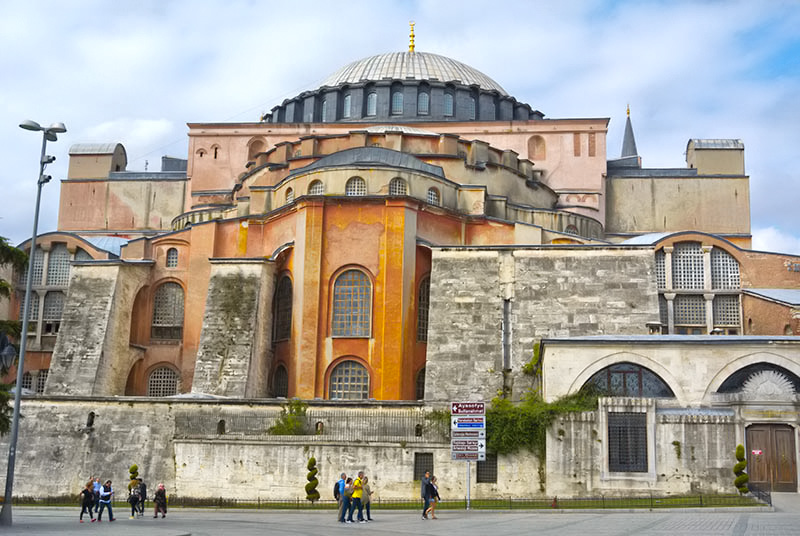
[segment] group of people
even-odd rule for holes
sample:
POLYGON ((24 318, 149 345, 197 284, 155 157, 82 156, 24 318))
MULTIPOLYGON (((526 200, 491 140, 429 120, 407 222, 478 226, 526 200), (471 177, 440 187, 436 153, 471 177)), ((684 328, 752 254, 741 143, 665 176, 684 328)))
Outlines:
POLYGON ((431 475, 430 471, 426 471, 424 476, 421 481, 421 497, 423 500, 422 520, 432 519, 436 519, 435 510, 440 498, 438 491, 438 486, 436 477, 431 475))
MULTIPOLYGON (((92 522, 102 522, 103 511, 107 508, 109 521, 113 523, 116 519, 113 514, 112 503, 114 492, 111 479, 102 484, 99 477, 93 477, 86 484, 80 493, 82 509, 80 514, 79 522, 83 523, 84 514, 88 513, 92 522), (94 513, 98 514, 95 520, 94 513)), ((131 506, 131 519, 143 516, 147 494, 147 488, 142 478, 137 478, 129 487, 128 501, 131 506)), ((158 517, 159 511, 165 517, 167 509, 166 491, 163 484, 159 484, 153 498, 154 506, 154 518, 158 517)))
POLYGON ((346 473, 342 473, 339 480, 334 484, 334 497, 338 502, 338 521, 341 523, 354 523, 353 515, 356 509, 358 511, 356 520, 360 523, 372 522, 370 506, 372 492, 370 488, 368 477, 364 475, 364 471, 359 471, 356 478, 347 477, 346 473))

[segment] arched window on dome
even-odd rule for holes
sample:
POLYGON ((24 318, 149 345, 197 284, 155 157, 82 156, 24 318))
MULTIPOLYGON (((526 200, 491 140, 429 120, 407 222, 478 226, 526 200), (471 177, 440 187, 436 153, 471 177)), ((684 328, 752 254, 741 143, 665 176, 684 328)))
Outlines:
POLYGON ((366 103, 366 116, 377 116, 377 93, 373 91, 367 94, 366 103))
POLYGON ((324 195, 324 185, 322 181, 318 180, 314 180, 309 186, 308 193, 310 195, 324 195))
POLYGON ((430 97, 429 93, 425 91, 418 92, 417 103, 417 111, 418 115, 429 115, 430 107, 430 97))
POLYGON ((393 89, 391 95, 391 115, 402 115, 404 103, 403 99, 404 97, 403 92, 401 87, 397 89, 393 89))
POLYGON ((476 106, 476 100, 474 96, 469 96, 467 102, 467 118, 470 120, 475 120, 476 118, 477 107, 476 106))
POLYGON ((367 192, 366 183, 363 178, 359 177, 353 177, 347 180, 345 191, 345 196, 364 196, 367 192))
POLYGON ((390 181, 389 188, 389 195, 396 196, 403 196, 407 195, 407 184, 405 180, 399 177, 395 177, 390 181))
POLYGON ((294 192, 292 188, 288 188, 285 194, 285 198, 286 204, 291 204, 294 200, 295 196, 294 192))
POLYGON ((327 113, 328 103, 327 99, 323 99, 322 101, 321 108, 321 122, 327 122, 327 113))
POLYGON ((443 105, 443 115, 447 117, 452 117, 454 114, 454 97, 451 92, 447 92, 444 94, 443 105))
POLYGON ((334 400, 362 400, 369 398, 369 374, 366 368, 358 362, 351 360, 346 360, 337 365, 331 372, 329 390, 329 399, 334 400))
POLYGON ((342 113, 342 117, 346 119, 351 117, 351 94, 347 93, 343 98, 342 113))
POLYGON ((440 206, 441 203, 440 194, 437 188, 432 187, 427 190, 427 203, 436 206, 440 206))

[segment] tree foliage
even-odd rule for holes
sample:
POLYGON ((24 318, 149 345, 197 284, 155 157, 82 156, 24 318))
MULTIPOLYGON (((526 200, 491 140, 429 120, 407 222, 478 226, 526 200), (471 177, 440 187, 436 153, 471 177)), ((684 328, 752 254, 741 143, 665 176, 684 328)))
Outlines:
MULTIPOLYGON (((24 251, 10 245, 5 237, 0 237, 0 267, 9 266, 19 271, 24 270, 28 256, 24 251)), ((0 331, 16 338, 18 338, 21 332, 20 323, 16 321, 0 320, 0 331)), ((13 291, 13 284, 0 277, 0 299, 8 299, 13 291)))
POLYGON ((281 414, 274 426, 268 428, 268 433, 274 435, 305 435, 309 433, 307 425, 306 413, 307 409, 307 404, 301 400, 297 399, 291 399, 282 405, 281 414))

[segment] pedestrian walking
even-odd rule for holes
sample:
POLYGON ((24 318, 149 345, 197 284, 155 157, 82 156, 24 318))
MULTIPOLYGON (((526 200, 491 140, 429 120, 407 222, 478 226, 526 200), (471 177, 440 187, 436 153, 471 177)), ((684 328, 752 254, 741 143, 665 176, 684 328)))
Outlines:
POLYGON ((421 480, 421 497, 423 501, 422 519, 427 521, 427 511, 430 505, 430 498, 428 486, 430 479, 431 475, 430 471, 425 471, 424 476, 421 480))
POLYGON ((100 495, 103 486, 102 485, 99 477, 93 477, 93 484, 94 506, 94 512, 97 513, 100 505, 99 503, 100 495))
POLYGON ((342 494, 342 506, 341 513, 340 522, 346 523, 350 523, 353 521, 347 520, 351 505, 351 498, 353 491, 352 478, 347 477, 345 481, 345 485, 342 494))
POLYGON ((139 516, 142 517, 144 513, 146 500, 147 500, 147 488, 142 478, 138 478, 139 486, 139 516))
POLYGON ((344 493, 346 482, 346 475, 343 471, 340 476, 340 479, 335 483, 334 488, 334 497, 338 503, 337 517, 337 521, 344 522, 343 510, 344 500, 344 493))
POLYGON ((166 515, 167 511, 167 499, 166 494, 165 487, 163 483, 159 483, 158 487, 153 499, 154 505, 154 518, 158 517, 160 511, 163 519, 166 515))
POLYGON ((359 471, 357 477, 353 482, 353 490, 351 498, 351 503, 349 511, 348 522, 353 523, 353 514, 356 508, 358 509, 358 514, 357 519, 359 523, 365 523, 363 515, 363 503, 362 505, 363 487, 362 480, 364 476, 363 471, 359 471))
POLYGON ((366 517, 366 522, 371 522, 372 521, 370 508, 372 491, 369 484, 369 480, 367 476, 364 476, 362 480, 362 488, 363 492, 362 497, 362 502, 364 506, 366 517))
POLYGON ((140 496, 139 493, 139 485, 137 480, 136 484, 132 485, 129 489, 128 503, 129 503, 131 508, 131 512, 130 519, 134 519, 139 509, 140 496))
POLYGON ((435 510, 440 498, 438 491, 438 486, 436 477, 432 476, 428 485, 429 489, 428 491, 429 499, 429 507, 426 512, 432 519, 438 519, 435 515, 435 510))
POLYGON ((94 496, 93 485, 93 481, 89 480, 80 492, 81 506, 82 507, 79 519, 80 524, 84 522, 83 519, 84 513, 89 513, 92 522, 96 522, 93 515, 94 496))
POLYGON ((111 504, 114 493, 111 480, 107 480, 100 492, 100 497, 99 501, 100 505, 97 521, 101 522, 104 509, 107 508, 108 510, 109 521, 111 522, 115 521, 111 504))

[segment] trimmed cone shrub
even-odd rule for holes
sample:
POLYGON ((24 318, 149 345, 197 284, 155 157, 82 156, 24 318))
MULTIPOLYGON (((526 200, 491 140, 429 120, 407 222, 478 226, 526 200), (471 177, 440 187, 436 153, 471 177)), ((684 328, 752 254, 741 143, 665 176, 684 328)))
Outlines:
POLYGON ((313 504, 315 501, 320 499, 320 494, 317 489, 319 482, 316 476, 318 472, 316 465, 316 459, 312 457, 308 460, 307 468, 309 471, 307 475, 308 484, 305 485, 306 497, 313 504))
POLYGON ((744 471, 747 465, 747 462, 745 458, 745 453, 744 446, 740 444, 736 446, 735 456, 738 461, 733 467, 733 471, 736 476, 734 483, 740 494, 745 494, 749 492, 747 485, 750 476, 744 471))

